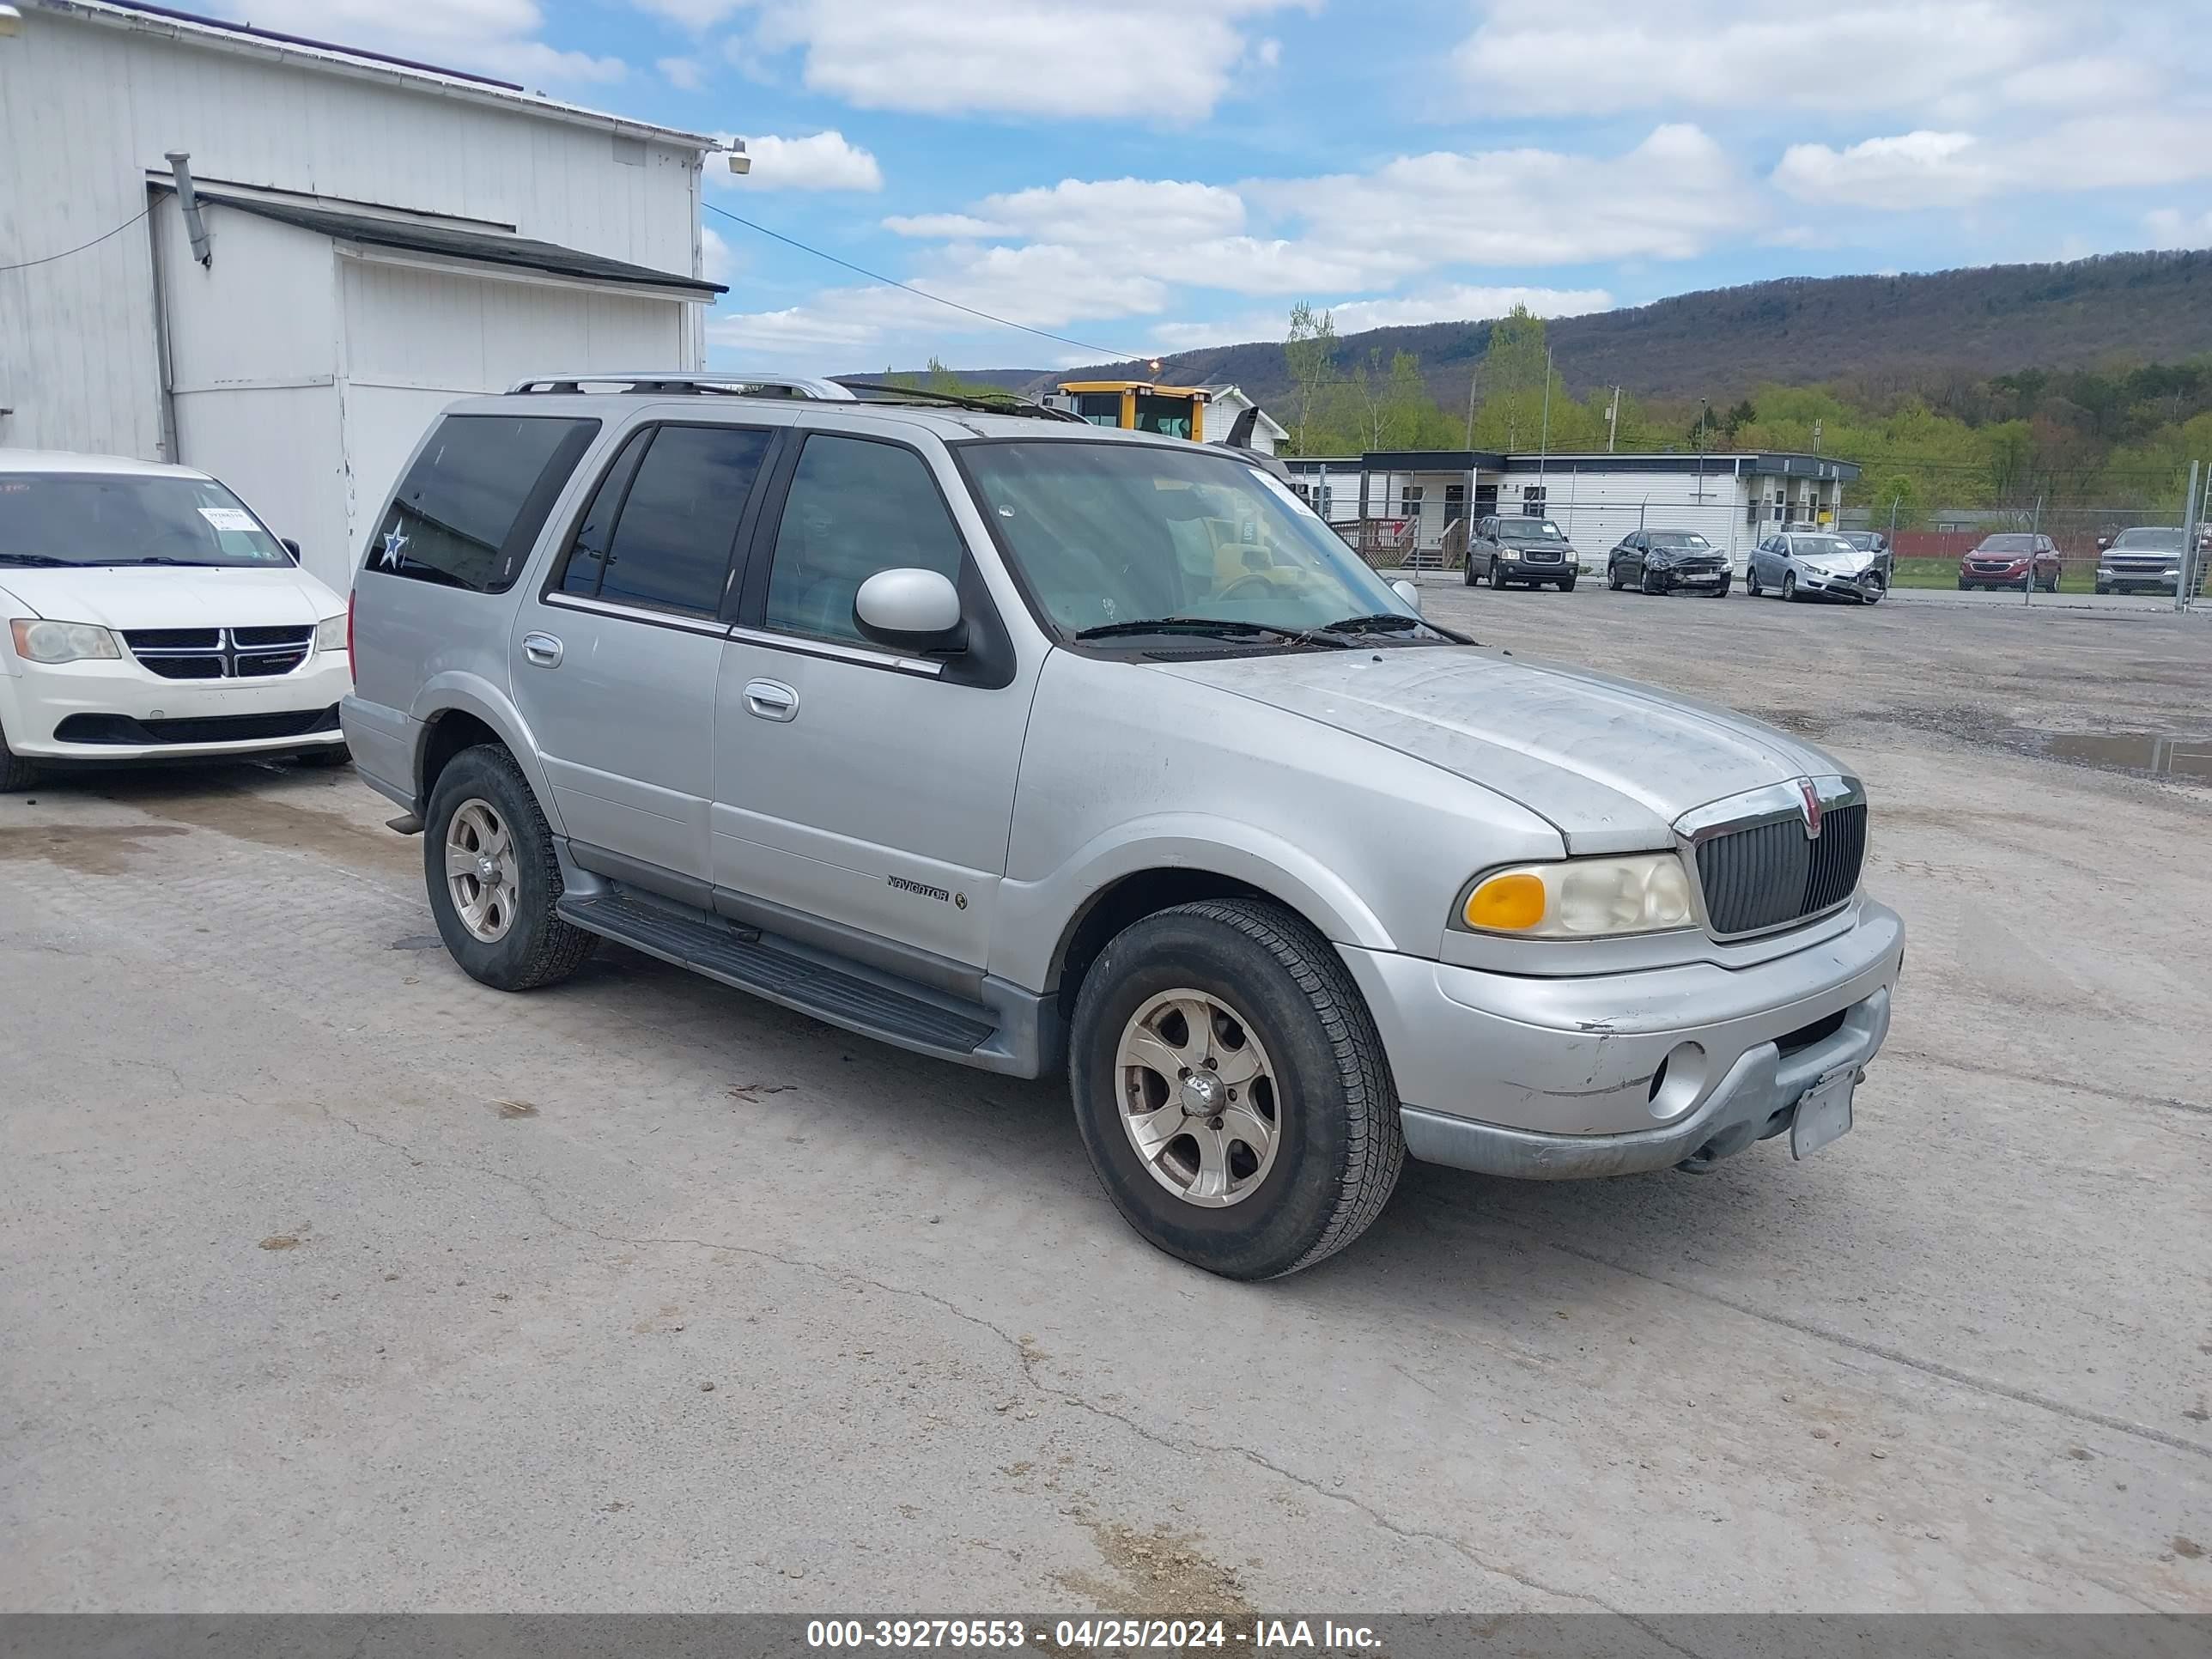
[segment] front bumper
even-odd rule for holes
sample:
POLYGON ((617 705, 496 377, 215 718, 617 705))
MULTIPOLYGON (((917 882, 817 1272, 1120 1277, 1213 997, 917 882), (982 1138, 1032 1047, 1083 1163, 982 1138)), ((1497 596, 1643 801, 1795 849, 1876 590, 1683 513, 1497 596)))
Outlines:
POLYGON ((1654 565, 1649 568, 1651 580, 1664 591, 1698 591, 1707 592, 1724 590, 1729 586, 1732 572, 1726 565, 1716 568, 1688 569, 1654 565))
POLYGON ((319 724, 321 715, 338 704, 350 689, 350 674, 343 653, 318 651, 291 673, 264 678, 183 681, 163 678, 129 657, 53 665, 10 662, 15 672, 0 675, 0 717, 10 750, 26 758, 106 763, 293 752, 343 743, 336 720, 319 724))
POLYGON ((1497 1175, 1546 1180, 1621 1175, 1723 1158, 1788 1127, 1800 1096, 1822 1074, 1871 1060, 1883 1041, 1904 948, 1903 923, 1887 907, 1861 898, 1851 927, 1795 953, 1737 970, 1704 962, 1636 972, 1573 978, 1523 978, 1392 953, 1339 947, 1373 1012, 1397 1084, 1407 1150, 1419 1158, 1497 1175))
POLYGON ((1572 580, 1578 575, 1579 563, 1571 559, 1537 562, 1501 556, 1494 561, 1495 569, 1504 580, 1551 581, 1572 580))
POLYGON ((1871 592, 1878 598, 1886 593, 1887 588, 1878 571, 1869 570, 1856 575, 1845 575, 1818 571, 1795 566, 1800 592, 1808 594, 1822 594, 1862 601, 1871 592))
POLYGON ((2180 575, 2178 569, 2160 571, 2100 567, 2096 573, 2095 584, 2100 592, 2144 592, 2177 595, 2180 588, 2180 575))

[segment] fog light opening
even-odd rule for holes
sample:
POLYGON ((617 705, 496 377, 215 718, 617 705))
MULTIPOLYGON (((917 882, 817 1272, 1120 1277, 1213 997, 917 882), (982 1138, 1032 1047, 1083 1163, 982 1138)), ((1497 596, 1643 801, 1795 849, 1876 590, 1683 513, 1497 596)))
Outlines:
POLYGON ((1655 1119, 1664 1122, 1680 1116, 1695 1104, 1705 1092, 1708 1069, 1706 1051, 1696 1042, 1683 1042, 1669 1051, 1651 1077, 1648 1095, 1648 1110, 1655 1119))

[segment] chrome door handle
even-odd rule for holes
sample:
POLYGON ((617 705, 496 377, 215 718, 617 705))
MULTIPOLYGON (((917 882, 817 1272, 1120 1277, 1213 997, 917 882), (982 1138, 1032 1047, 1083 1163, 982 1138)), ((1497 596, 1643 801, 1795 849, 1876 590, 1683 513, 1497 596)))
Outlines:
POLYGON ((748 711, 757 717, 780 722, 787 722, 793 719, 798 712, 799 699, 795 689, 780 682, 766 679, 754 679, 744 687, 744 698, 748 711))
POLYGON ((558 638, 542 632, 532 632, 524 635, 523 650, 526 660, 535 665, 551 668, 558 665, 562 659, 563 652, 562 643, 558 638))

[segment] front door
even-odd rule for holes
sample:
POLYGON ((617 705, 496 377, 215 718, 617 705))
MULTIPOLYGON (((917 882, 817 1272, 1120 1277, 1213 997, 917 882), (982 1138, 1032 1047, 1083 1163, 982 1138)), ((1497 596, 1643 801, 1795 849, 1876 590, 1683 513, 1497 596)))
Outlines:
POLYGON ((617 451, 550 569, 543 590, 520 605, 510 647, 514 700, 533 732, 563 828, 586 862, 665 886, 669 877, 702 890, 708 872, 708 804, 712 793, 715 690, 727 625, 718 619, 746 505, 776 437, 773 428, 672 423, 640 428, 617 451), (616 854, 617 863, 592 860, 591 848, 616 854))
POLYGON ((780 509, 770 500, 756 537, 737 629, 723 651, 718 695, 711 855, 716 886, 976 969, 986 963, 1032 686, 1006 651, 945 660, 915 659, 868 642, 853 621, 854 596, 865 578, 885 568, 916 567, 940 571, 961 586, 972 635, 981 639, 1000 627, 946 499, 962 486, 946 462, 901 441, 817 430, 804 436, 780 509), (996 674, 978 666, 994 654, 1005 661, 996 674))

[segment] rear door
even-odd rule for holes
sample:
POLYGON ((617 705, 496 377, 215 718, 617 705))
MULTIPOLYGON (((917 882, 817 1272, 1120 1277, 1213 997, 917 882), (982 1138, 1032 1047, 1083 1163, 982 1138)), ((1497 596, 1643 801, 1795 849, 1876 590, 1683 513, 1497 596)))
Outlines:
POLYGON ((510 647, 514 697, 532 728, 562 820, 580 863, 704 903, 709 872, 708 808, 712 793, 715 688, 727 625, 719 617, 729 589, 733 557, 762 475, 781 438, 778 427, 667 422, 641 426, 625 439, 603 471, 538 589, 519 607, 510 647))

